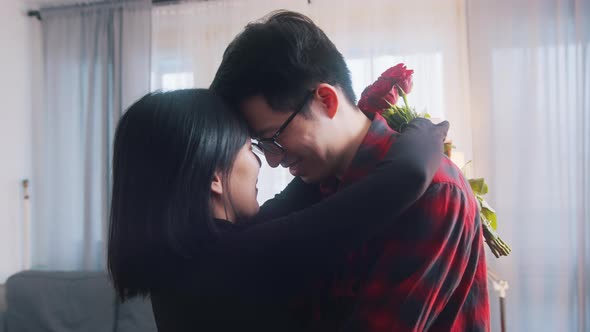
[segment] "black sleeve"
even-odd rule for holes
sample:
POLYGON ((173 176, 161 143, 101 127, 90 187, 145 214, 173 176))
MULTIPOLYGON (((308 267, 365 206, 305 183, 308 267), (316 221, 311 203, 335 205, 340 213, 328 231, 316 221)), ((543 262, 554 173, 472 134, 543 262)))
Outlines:
POLYGON ((321 197, 318 184, 308 184, 304 182, 299 177, 295 177, 287 186, 287 187, 273 198, 265 202, 260 208, 260 210, 257 215, 247 221, 249 223, 257 223, 267 221, 281 217, 310 206, 320 201, 321 197))
POLYGON ((273 273, 285 276, 302 272, 312 275, 328 268, 331 262, 352 247, 367 240, 387 223, 391 223, 408 208, 425 192, 440 164, 442 156, 442 143, 448 129, 447 121, 435 126, 430 121, 423 119, 412 120, 406 130, 392 145, 385 158, 369 176, 309 208, 272 221, 252 225, 239 231, 223 234, 218 243, 218 256, 229 259, 228 263, 248 266, 248 270, 241 270, 241 273, 273 273), (263 272, 257 268, 271 270, 263 272))

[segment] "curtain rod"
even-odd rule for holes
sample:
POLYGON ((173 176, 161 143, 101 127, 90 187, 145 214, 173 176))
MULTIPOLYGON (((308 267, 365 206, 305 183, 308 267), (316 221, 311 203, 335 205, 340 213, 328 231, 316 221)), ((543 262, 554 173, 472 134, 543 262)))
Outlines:
MULTIPOLYGON (((215 1, 213 0, 153 0, 151 1, 153 5, 169 5, 176 4, 184 2, 193 1, 215 1)), ((40 10, 30 10, 28 11, 27 12, 27 16, 36 18, 40 21, 42 19, 40 10)), ((65 5, 67 6, 63 6, 63 8, 68 8, 77 5, 65 5)), ((55 6, 57 7, 52 7, 55 8, 62 8, 62 6, 55 6)))
MULTIPOLYGON (((155 5, 171 5, 180 3, 184 2, 195 1, 199 1, 203 2, 210 1, 216 1, 214 0, 152 0, 152 4, 155 5)), ((27 16, 34 17, 40 20, 42 19, 40 10, 31 10, 27 11, 27 16)), ((307 0, 307 4, 311 4, 311 0, 307 0)), ((59 8, 59 5, 58 7, 55 8, 59 8)), ((66 6, 69 7, 71 6, 66 6)))

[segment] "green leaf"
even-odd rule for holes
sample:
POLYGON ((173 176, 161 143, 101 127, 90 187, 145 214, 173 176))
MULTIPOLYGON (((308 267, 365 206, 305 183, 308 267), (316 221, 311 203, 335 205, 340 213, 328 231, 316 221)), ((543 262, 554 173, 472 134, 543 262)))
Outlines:
POLYGON ((497 231, 497 222, 496 213, 491 210, 484 208, 481 211, 481 212, 489 221, 492 228, 497 231))
POLYGON ((475 194, 476 197, 479 204, 480 216, 483 220, 487 221, 494 230, 497 230, 497 218, 495 210, 489 205, 481 195, 477 194, 475 194))
POLYGON ((495 214, 496 213, 494 209, 493 209, 486 200, 481 197, 480 204, 483 210, 484 209, 485 209, 495 214))
POLYGON ((472 189, 475 194, 480 195, 484 195, 488 193, 488 187, 483 178, 478 178, 474 179, 470 179, 468 180, 472 189))
POLYGON ((480 204, 481 212, 490 223, 491 227, 495 230, 497 230, 497 219, 495 210, 489 205, 486 200, 478 196, 478 200, 480 204))

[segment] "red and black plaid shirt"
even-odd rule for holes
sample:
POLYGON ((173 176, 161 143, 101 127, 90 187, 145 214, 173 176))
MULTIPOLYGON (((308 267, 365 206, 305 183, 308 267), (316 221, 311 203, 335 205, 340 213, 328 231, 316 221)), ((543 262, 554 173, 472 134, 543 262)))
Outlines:
MULTIPOLYGON (((490 313, 487 284, 483 236, 475 197, 460 170, 449 159, 445 158, 425 194, 397 221, 379 235, 348 255, 345 266, 317 288, 314 303, 313 331, 361 331, 365 332, 398 331, 490 331, 490 313)), ((366 136, 349 168, 340 183, 323 183, 323 190, 335 191, 365 177, 385 155, 399 134, 389 128, 382 116, 376 115, 366 136)))

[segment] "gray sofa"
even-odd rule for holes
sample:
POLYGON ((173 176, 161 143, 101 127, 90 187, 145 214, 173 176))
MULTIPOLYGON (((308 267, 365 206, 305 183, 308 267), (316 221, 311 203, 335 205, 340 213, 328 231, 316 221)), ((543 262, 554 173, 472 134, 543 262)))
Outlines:
POLYGON ((157 332, 155 325, 150 301, 138 298, 122 303, 116 297, 107 275, 103 272, 56 272, 24 271, 11 276, 6 283, 6 312, 0 312, 0 332, 125 332, 157 332))

